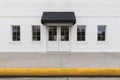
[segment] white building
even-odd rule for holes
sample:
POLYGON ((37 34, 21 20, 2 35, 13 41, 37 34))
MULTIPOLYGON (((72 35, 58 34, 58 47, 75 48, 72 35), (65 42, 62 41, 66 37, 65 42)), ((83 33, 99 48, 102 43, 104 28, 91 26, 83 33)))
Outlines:
POLYGON ((80 52, 120 52, 120 36, 119 38, 120 30, 120 0, 0 0, 0 48, 0 52, 38 52, 59 51, 80 52))

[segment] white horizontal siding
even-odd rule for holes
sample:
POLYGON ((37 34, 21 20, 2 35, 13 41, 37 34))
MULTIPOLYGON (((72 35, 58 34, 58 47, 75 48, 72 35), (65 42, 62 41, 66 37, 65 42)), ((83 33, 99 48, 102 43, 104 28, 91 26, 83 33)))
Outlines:
POLYGON ((59 5, 57 6, 66 5, 71 5, 69 6, 74 5, 120 5, 120 0, 0 0, 0 5, 47 5, 45 6, 49 5, 53 6, 51 5, 59 5))
POLYGON ((0 17, 8 17, 13 16, 11 17, 15 16, 17 17, 22 16, 26 16, 41 17, 41 16, 44 10, 45 11, 73 11, 75 12, 77 17, 88 17, 92 16, 95 17, 93 16, 102 17, 119 17, 120 15, 120 0, 0 0, 0 17))
POLYGON ((46 27, 43 25, 42 27, 42 23, 41 25, 39 18, 34 18, 36 19, 32 18, 3 18, 1 19, 0 17, 0 26, 1 24, 0 31, 0 38, 1 36, 0 43, 0 52, 45 52, 46 50, 46 27), (12 30, 11 25, 20 25, 21 39, 19 42, 16 42, 12 41, 12 30), (41 30, 41 41, 32 41, 32 28, 31 26, 34 25, 40 25, 41 27, 40 26, 41 30))

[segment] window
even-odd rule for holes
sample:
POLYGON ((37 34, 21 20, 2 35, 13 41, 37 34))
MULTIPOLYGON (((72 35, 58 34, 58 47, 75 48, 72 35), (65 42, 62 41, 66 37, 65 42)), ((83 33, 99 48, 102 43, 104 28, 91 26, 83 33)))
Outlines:
POLYGON ((39 36, 41 35, 40 30, 40 26, 38 25, 33 25, 32 28, 32 40, 35 41, 40 41, 41 37, 39 36))
POLYGON ((50 26, 48 27, 49 31, 49 41, 57 41, 57 27, 55 26, 50 26))
POLYGON ((69 26, 61 26, 61 41, 69 41, 69 26))
POLYGON ((98 29, 97 38, 98 41, 105 41, 105 37, 106 31, 105 33, 106 29, 106 25, 98 25, 98 29))
POLYGON ((13 25, 12 28, 12 40, 15 41, 20 41, 20 26, 18 25, 13 25))
POLYGON ((77 27, 77 41, 85 41, 85 33, 86 29, 85 31, 86 26, 84 25, 80 25, 78 26, 77 27))

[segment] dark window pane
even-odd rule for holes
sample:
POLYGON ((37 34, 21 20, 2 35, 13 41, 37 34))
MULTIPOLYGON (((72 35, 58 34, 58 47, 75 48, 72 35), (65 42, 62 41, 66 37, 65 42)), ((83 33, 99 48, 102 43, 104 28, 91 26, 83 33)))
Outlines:
POLYGON ((17 36, 20 36, 20 32, 19 33, 18 31, 17 36))
POLYGON ((33 41, 40 41, 40 26, 36 25, 37 26, 32 26, 32 36, 33 38, 32 37, 33 41))
POLYGON ((17 41, 20 41, 20 37, 18 35, 17 37, 17 41))
POLYGON ((81 40, 80 39, 80 37, 77 37, 77 41, 81 40))
POLYGON ((77 33, 78 37, 82 35, 82 33, 78 32, 77 33))
POLYGON ((69 27, 67 26, 61 26, 61 41, 69 41, 69 27))
POLYGON ((104 41, 105 41, 105 37, 102 37, 101 40, 104 41))
POLYGON ((85 27, 87 26, 83 25, 79 25, 81 26, 77 26, 77 41, 85 41, 85 27))
POLYGON ((16 41, 16 37, 13 37, 13 41, 16 41))
POLYGON ((19 26, 15 27, 18 29, 15 30, 20 31, 20 27, 19 26))
POLYGON ((18 34, 16 32, 13 32, 13 37, 14 37, 18 34))
POLYGON ((97 38, 99 42, 101 40, 101 36, 99 36, 97 38))
POLYGON ((105 32, 102 32, 102 36, 105 36, 105 32))
POLYGON ((82 37, 82 41, 85 41, 85 37, 82 37))
POLYGON ((33 41, 37 41, 37 37, 33 37, 33 41))
POLYGON ((13 26, 12 27, 12 33, 13 39, 11 40, 16 41, 20 41, 20 26, 15 25, 13 26))
POLYGON ((82 36, 85 36, 85 32, 82 32, 82 36))
POLYGON ((37 33, 35 32, 33 32, 33 37, 36 37, 37 33))
POLYGON ((105 32, 106 26, 104 25, 99 25, 98 28, 98 39, 97 37, 98 41, 105 41, 105 32))
POLYGON ((40 37, 37 37, 37 40, 40 40, 40 37))
POLYGON ((40 37, 40 32, 37 32, 37 36, 40 37))
POLYGON ((57 39, 57 27, 55 26, 49 26, 48 30, 49 34, 48 32, 49 36, 49 41, 56 41, 57 39))

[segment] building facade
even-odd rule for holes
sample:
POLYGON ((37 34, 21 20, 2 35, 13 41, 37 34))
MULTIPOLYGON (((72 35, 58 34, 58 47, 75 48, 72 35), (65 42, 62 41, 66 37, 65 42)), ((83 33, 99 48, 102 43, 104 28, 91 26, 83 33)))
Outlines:
POLYGON ((120 30, 120 0, 0 0, 0 31, 0 52, 44 52, 55 51, 76 52, 120 52, 120 36, 119 38, 120 30), (47 14, 48 12, 49 17, 46 21, 45 23, 43 19, 42 19, 46 11, 47 14), (65 13, 72 13, 73 18, 67 17, 70 15, 65 13), (54 16, 54 20, 52 22, 52 20, 54 16), (60 19, 57 21, 58 17, 60 19), (64 19, 68 19, 67 21, 64 19))

